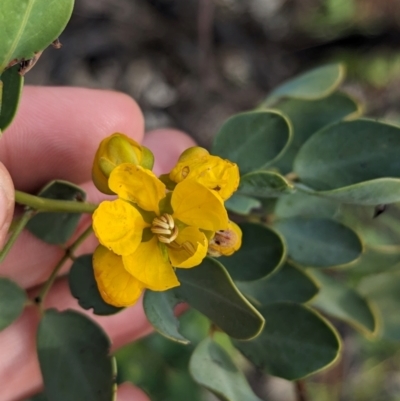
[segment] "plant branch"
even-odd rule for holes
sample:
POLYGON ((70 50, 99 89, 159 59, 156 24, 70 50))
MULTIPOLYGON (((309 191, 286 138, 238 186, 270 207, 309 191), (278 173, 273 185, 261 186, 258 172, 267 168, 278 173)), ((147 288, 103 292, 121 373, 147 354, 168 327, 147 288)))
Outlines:
POLYGON ((303 380, 299 380, 295 382, 294 382, 296 397, 296 401, 307 401, 309 400, 308 395, 306 389, 305 383, 303 380))
POLYGON ((36 213, 36 211, 30 209, 26 211, 16 223, 13 228, 11 232, 11 234, 3 248, 0 252, 0 263, 2 263, 17 239, 22 232, 26 225, 29 221, 36 213))
POLYGON ((81 213, 93 213, 98 205, 93 204, 85 202, 71 201, 62 200, 50 199, 29 194, 16 190, 15 193, 15 202, 29 207, 37 211, 46 212, 58 212, 81 213))
POLYGON ((65 263, 70 259, 75 260, 74 252, 82 243, 92 232, 92 226, 90 225, 69 247, 65 249, 65 253, 64 255, 57 264, 53 270, 51 274, 47 280, 43 285, 38 295, 35 299, 36 304, 42 305, 44 300, 55 281, 59 272, 65 263))

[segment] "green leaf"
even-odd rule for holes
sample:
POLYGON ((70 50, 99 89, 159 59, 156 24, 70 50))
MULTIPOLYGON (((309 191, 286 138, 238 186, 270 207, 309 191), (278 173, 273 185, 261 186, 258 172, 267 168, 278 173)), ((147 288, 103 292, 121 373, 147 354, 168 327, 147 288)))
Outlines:
POLYGON ((227 269, 233 280, 244 281, 251 281, 259 279, 272 273, 282 265, 286 258, 286 249, 284 241, 281 236, 272 229, 261 224, 249 223, 248 222, 239 224, 243 234, 242 244, 240 249, 232 255, 228 257, 223 256, 218 259, 227 269))
POLYGON ((248 383, 244 375, 233 362, 229 354, 218 344, 209 338, 205 338, 196 348, 190 360, 189 369, 194 380, 214 393, 218 396, 222 396, 224 400, 231 401, 262 401, 253 392, 248 383))
POLYGON ((293 99, 287 99, 282 101, 275 107, 285 115, 286 115, 293 125, 293 140, 283 156, 275 165, 284 175, 293 171, 293 162, 300 148, 312 135, 326 126, 339 121, 345 118, 353 118, 358 117, 361 113, 360 107, 353 99, 342 93, 335 93, 325 98, 312 101, 293 99))
POLYGON ((22 90, 24 79, 18 72, 18 66, 16 66, 7 70, 1 75, 0 86, 0 131, 3 131, 10 125, 14 118, 17 111, 22 90))
POLYGON ((274 211, 274 215, 279 219, 301 216, 304 217, 316 217, 333 218, 338 215, 338 211, 341 206, 337 201, 305 193, 299 191, 294 193, 281 196, 276 203, 274 211))
POLYGON ((150 290, 146 290, 143 301, 143 305, 146 316, 151 325, 162 335, 174 341, 184 344, 188 344, 190 341, 179 333, 179 320, 175 317, 174 308, 181 300, 177 299, 173 290, 160 292, 155 292, 150 290))
POLYGON ((390 125, 370 120, 363 119, 358 121, 342 122, 331 125, 315 134, 302 146, 294 162, 294 170, 298 175, 302 183, 317 191, 319 195, 334 198, 342 202, 369 205, 392 203, 400 201, 400 162, 398 156, 400 149, 400 128, 390 125))
POLYGON ((273 303, 284 301, 289 301, 299 303, 303 303, 308 301, 314 297, 318 292, 319 288, 311 276, 301 269, 291 265, 286 262, 282 267, 272 274, 263 279, 251 282, 235 282, 241 292, 258 305, 266 305, 273 303))
POLYGON ((300 379, 331 365, 338 357, 341 347, 340 340, 335 330, 327 321, 314 311, 303 305, 286 302, 282 302, 264 306, 259 310, 268 322, 259 337, 247 342, 234 341, 234 345, 253 363, 267 373, 290 380, 300 379))
POLYGON ((328 276, 320 271, 312 270, 311 274, 316 278, 321 285, 319 295, 312 301, 312 305, 325 313, 336 318, 344 321, 364 333, 369 334, 373 334, 377 329, 377 323, 371 306, 368 301, 354 290, 343 283, 328 276))
POLYGON ((293 217, 294 218, 283 219, 274 223, 274 227, 284 236, 287 244, 289 257, 295 262, 301 265, 311 267, 329 267, 348 263, 359 257, 362 251, 362 245, 356 233, 349 228, 340 223, 324 218, 315 218, 293 217))
POLYGON ((345 76, 345 69, 343 64, 329 64, 312 70, 302 74, 284 83, 273 90, 266 100, 266 103, 269 104, 279 98, 284 97, 312 100, 319 99, 327 96, 333 92, 342 82, 345 76))
POLYGON ((109 401, 113 400, 115 373, 115 361, 109 354, 110 342, 107 336, 98 325, 84 315, 70 310, 59 312, 51 309, 46 311, 38 327, 37 340, 38 356, 46 393, 50 401, 109 401))
POLYGON ((26 292, 15 283, 7 278, 0 278, 0 331, 6 328, 12 323, 20 316, 24 309, 27 298, 26 292))
POLYGON ((283 194, 292 191, 294 187, 286 178, 275 172, 271 171, 256 171, 243 175, 240 180, 240 184, 238 190, 239 194, 250 196, 265 198, 274 197, 278 197, 283 194))
MULTIPOLYGON (((44 212, 36 215, 29 221, 26 227, 30 232, 42 240, 49 243, 62 245, 66 243, 74 233, 78 225, 81 213, 62 213, 44 212)), ((60 180, 55 180, 50 183, 39 192, 38 196, 50 199, 67 200, 81 202, 86 199, 86 193, 78 186, 69 182, 60 180)))
POLYGON ((249 172, 265 168, 281 157, 284 152, 289 145, 292 139, 292 129, 288 120, 279 111, 253 111, 238 114, 230 118, 225 122, 216 136, 213 144, 212 153, 232 161, 238 164, 241 174, 245 174, 249 172))
POLYGON ((366 247, 365 251, 359 259, 347 266, 348 268, 347 272, 353 277, 361 277, 373 274, 382 273, 392 271, 400 271, 400 249, 396 248, 392 249, 366 247))
POLYGON ((14 60, 29 59, 33 57, 35 52, 39 52, 47 47, 61 34, 70 18, 74 4, 74 0, 62 0, 50 2, 47 0, 28 0, 24 1, 2 0, 0 15, 0 37, 4 39, 0 43, 0 73, 6 68, 8 64, 14 60))
POLYGON ((89 254, 78 257, 74 262, 71 268, 68 278, 71 294, 77 299, 80 306, 86 310, 93 309, 93 313, 97 315, 110 315, 119 312, 123 308, 118 308, 106 303, 101 297, 94 275, 92 263, 92 254, 89 254))
POLYGON ((261 206, 261 202, 259 200, 236 193, 225 202, 225 207, 230 211, 237 214, 242 215, 248 215, 252 210, 261 206))
POLYGON ((222 264, 213 259, 205 258, 200 266, 193 269, 177 269, 176 273, 181 284, 180 286, 174 289, 177 297, 202 313, 206 316, 231 337, 239 339, 249 339, 257 336, 264 326, 264 320, 259 313, 245 298, 238 290, 222 264))
POLYGON ((371 206, 347 205, 340 206, 340 213, 337 214, 336 218, 359 233, 366 244, 375 247, 392 247, 396 248, 400 243, 400 203, 395 204, 386 205, 386 210, 378 216, 374 218, 375 212, 375 207, 371 206))
POLYGON ((379 335, 384 338, 397 341, 400 340, 400 316, 399 312, 400 304, 400 273, 396 273, 390 272, 367 277, 362 280, 358 287, 359 292, 367 298, 372 301, 377 308, 379 315, 379 320, 380 326, 379 335))

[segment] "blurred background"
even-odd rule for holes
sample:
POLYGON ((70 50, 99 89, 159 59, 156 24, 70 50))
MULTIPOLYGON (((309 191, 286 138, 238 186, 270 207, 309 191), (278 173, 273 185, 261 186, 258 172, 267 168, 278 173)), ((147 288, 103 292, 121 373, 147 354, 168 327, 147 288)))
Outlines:
MULTIPOLYGON (((255 108, 276 85, 298 73, 325 63, 341 61, 347 65, 348 75, 344 89, 366 104, 366 115, 400 122, 400 0, 76 0, 76 7, 71 21, 61 38, 62 50, 48 49, 26 79, 27 84, 79 86, 119 90, 135 98, 144 112, 147 130, 169 126, 186 131, 206 148, 223 121, 234 113, 255 108)), ((331 369, 305 381, 306 395, 296 394, 292 383, 266 376, 249 366, 244 359, 236 355, 238 363, 246 370, 250 383, 260 398, 271 401, 400 401, 400 351, 397 343, 367 341, 350 329, 337 324, 344 339, 345 348, 342 360, 331 369)), ((198 387, 189 376, 187 366, 192 348, 207 334, 208 324, 198 313, 191 311, 182 318, 183 333, 194 342, 189 348, 169 341, 155 334, 118 352, 119 382, 129 380, 143 387, 154 401, 200 401, 215 400, 212 395, 198 387)), ((222 335, 221 342, 233 353, 228 341, 222 335)))
POLYGON ((348 70, 346 89, 362 100, 368 99, 368 115, 396 119, 399 112, 400 89, 400 1, 394 0, 76 0, 75 12, 61 39, 63 50, 48 49, 37 65, 26 77, 27 83, 45 85, 69 85, 120 90, 134 97, 143 109, 148 130, 167 126, 176 127, 189 133, 203 146, 209 145, 213 135, 225 119, 237 112, 250 109, 259 103, 273 87, 297 73, 328 62, 341 60, 346 63, 348 70))

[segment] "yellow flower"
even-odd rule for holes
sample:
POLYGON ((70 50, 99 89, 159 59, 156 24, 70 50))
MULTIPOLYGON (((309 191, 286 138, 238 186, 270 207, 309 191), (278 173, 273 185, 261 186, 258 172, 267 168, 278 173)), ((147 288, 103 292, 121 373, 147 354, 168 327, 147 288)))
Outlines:
POLYGON ((200 147, 192 147, 183 152, 176 165, 169 174, 169 179, 177 183, 187 179, 193 179, 219 194, 223 200, 228 199, 238 187, 240 178, 238 166, 228 160, 224 160, 217 156, 210 155, 208 151, 200 147))
POLYGON ((230 256, 235 252, 241 247, 242 239, 242 234, 241 230, 237 224, 229 220, 228 228, 224 230, 220 230, 215 233, 214 237, 210 240, 208 250, 208 255, 215 257, 224 256, 230 256))
POLYGON ((115 167, 123 163, 130 163, 141 166, 147 169, 152 169, 154 162, 154 157, 151 151, 147 148, 142 146, 132 139, 121 133, 114 133, 114 134, 104 139, 100 144, 96 153, 92 169, 92 178, 95 185, 101 192, 108 194, 113 194, 108 185, 108 178, 115 167))
POLYGON ((106 302, 118 306, 127 306, 135 303, 144 287, 156 291, 162 291, 180 285, 173 268, 189 268, 199 265, 207 253, 208 237, 218 230, 225 230, 228 226, 228 216, 220 197, 200 183, 193 180, 185 180, 178 184, 172 192, 167 193, 165 185, 150 171, 136 165, 127 163, 117 166, 112 172, 108 182, 110 189, 118 195, 118 200, 102 202, 93 215, 93 225, 95 233, 101 245, 96 249, 93 259, 94 272, 99 289, 106 302))

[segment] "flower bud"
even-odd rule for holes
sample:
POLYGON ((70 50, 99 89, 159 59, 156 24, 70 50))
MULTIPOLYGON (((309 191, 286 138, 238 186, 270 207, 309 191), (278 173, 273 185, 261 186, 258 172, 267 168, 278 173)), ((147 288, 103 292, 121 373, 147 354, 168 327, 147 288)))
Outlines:
POLYGON ((214 236, 209 242, 208 251, 208 255, 213 257, 226 256, 230 256, 235 252, 241 247, 242 239, 242 234, 241 230, 237 224, 231 221, 229 221, 227 230, 220 230, 216 232, 214 236))
POLYGON ((114 194, 108 187, 108 178, 115 167, 123 163, 130 163, 142 166, 143 168, 151 170, 154 163, 154 157, 151 151, 147 148, 142 146, 132 139, 121 133, 115 133, 104 139, 100 144, 96 153, 92 169, 92 178, 95 185, 101 192, 108 194, 114 194))
POLYGON ((185 179, 193 179, 210 189, 216 191, 224 201, 229 198, 237 188, 239 184, 239 173, 238 166, 228 160, 224 160, 217 156, 210 155, 208 151, 200 147, 192 147, 182 153, 176 165, 169 174, 169 178, 177 184, 185 179))

